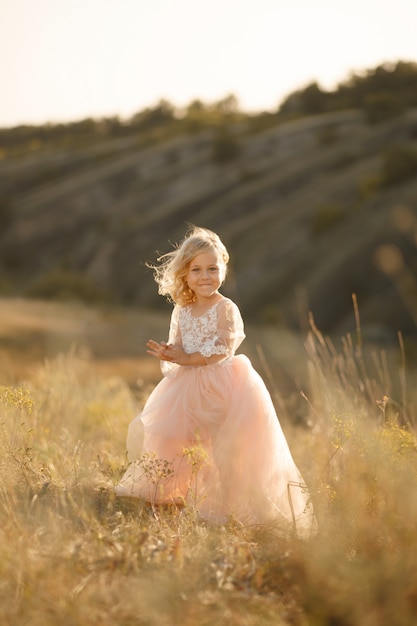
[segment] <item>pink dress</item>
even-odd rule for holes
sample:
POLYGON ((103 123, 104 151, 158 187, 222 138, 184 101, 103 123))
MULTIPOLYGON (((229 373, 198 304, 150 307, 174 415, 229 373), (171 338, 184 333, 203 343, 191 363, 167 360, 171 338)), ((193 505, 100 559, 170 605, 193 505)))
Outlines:
POLYGON ((169 343, 181 344, 186 353, 200 352, 204 356, 225 355, 221 361, 207 366, 186 367, 167 362, 160 362, 164 377, 151 393, 142 411, 129 425, 127 440, 128 457, 131 463, 116 489, 117 495, 140 497, 152 503, 188 502, 195 505, 201 516, 212 521, 223 522, 233 515, 244 523, 263 523, 276 518, 292 526, 299 533, 309 533, 315 525, 314 514, 304 482, 294 462, 266 386, 246 356, 234 353, 245 337, 242 319, 238 307, 229 299, 223 297, 201 316, 193 317, 191 307, 175 306, 171 319, 169 343))

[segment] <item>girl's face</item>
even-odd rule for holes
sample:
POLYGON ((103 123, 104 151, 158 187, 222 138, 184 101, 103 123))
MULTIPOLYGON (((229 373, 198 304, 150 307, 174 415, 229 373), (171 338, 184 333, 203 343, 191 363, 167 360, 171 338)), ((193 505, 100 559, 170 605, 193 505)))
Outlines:
POLYGON ((194 293, 198 303, 203 304, 215 296, 224 279, 224 264, 220 262, 213 250, 201 253, 192 259, 189 265, 186 277, 187 284, 194 293))

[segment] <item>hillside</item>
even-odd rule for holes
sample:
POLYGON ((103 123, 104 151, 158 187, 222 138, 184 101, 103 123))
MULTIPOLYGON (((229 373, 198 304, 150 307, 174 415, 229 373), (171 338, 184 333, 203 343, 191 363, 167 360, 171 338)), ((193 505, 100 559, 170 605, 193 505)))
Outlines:
POLYGON ((0 160, 0 188, 2 192, 0 248, 1 280, 3 294, 64 295, 58 291, 78 291, 90 298, 108 297, 115 301, 155 308, 165 306, 156 293, 152 275, 144 266, 183 235, 187 221, 217 230, 231 251, 231 271, 225 292, 238 301, 247 319, 305 327, 310 309, 322 330, 344 331, 354 327, 351 292, 358 294, 363 326, 379 336, 394 336, 399 328, 408 334, 416 332, 416 223, 417 175, 407 175, 388 185, 384 179, 387 151, 398 145, 417 151, 417 110, 411 109, 404 114, 370 126, 360 110, 337 111, 277 124, 258 132, 249 132, 244 122, 228 128, 228 138, 237 151, 227 160, 212 158, 216 132, 209 128, 193 133, 180 133, 152 143, 143 140, 139 133, 74 147, 49 147, 0 160))

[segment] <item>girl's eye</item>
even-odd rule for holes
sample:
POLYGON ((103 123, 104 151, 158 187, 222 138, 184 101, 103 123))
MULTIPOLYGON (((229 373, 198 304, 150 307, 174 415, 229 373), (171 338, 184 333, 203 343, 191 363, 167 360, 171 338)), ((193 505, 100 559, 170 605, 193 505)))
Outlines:
MULTIPOLYGON (((211 267, 207 268, 209 272, 218 272, 219 270, 219 268, 215 266, 213 267, 211 267)), ((197 273, 201 271, 201 268, 197 267, 194 267, 190 269, 192 273, 197 273)))

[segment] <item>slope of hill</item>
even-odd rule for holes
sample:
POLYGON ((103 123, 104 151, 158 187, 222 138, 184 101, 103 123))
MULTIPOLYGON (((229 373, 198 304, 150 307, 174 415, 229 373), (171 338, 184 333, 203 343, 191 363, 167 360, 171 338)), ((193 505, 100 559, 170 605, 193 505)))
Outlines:
POLYGON ((0 187, 4 200, 1 206, 0 258, 4 290, 43 296, 61 280, 63 289, 74 289, 68 277, 90 286, 92 297, 104 292, 116 300, 151 307, 161 306, 151 274, 144 266, 182 236, 189 222, 217 230, 230 250, 233 263, 225 292, 236 299, 249 319, 304 325, 311 309, 319 326, 325 330, 353 328, 352 291, 358 294, 363 323, 395 336, 397 330, 416 332, 416 216, 417 176, 409 176, 396 185, 386 186, 382 177, 384 153, 397 144, 417 149, 417 110, 373 126, 366 123, 361 112, 353 110, 315 116, 278 125, 257 133, 248 134, 243 126, 232 129, 238 152, 234 158, 220 163, 213 158, 213 133, 183 134, 149 146, 135 136, 105 140, 80 149, 57 148, 0 161, 0 187))

